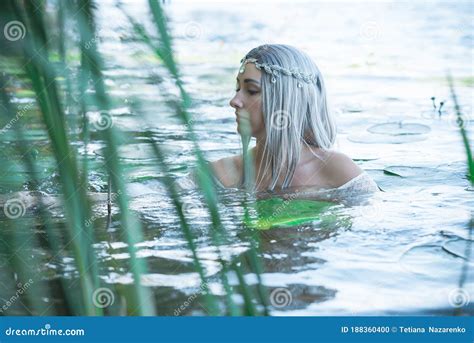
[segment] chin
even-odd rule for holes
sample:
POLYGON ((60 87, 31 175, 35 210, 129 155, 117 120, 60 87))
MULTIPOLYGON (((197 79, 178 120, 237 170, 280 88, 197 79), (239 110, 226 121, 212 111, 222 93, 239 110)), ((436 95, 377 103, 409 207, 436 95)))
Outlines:
MULTIPOLYGON (((241 123, 238 120, 237 123, 237 132, 242 135, 243 131, 243 127, 241 123)), ((250 135, 251 137, 255 137, 255 133, 253 129, 249 127, 250 131, 250 135)))

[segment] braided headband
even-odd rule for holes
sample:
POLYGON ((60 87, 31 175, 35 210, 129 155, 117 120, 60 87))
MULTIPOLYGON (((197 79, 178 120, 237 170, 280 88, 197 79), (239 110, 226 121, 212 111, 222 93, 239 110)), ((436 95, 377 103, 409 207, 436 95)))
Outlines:
MULTIPOLYGON (((276 77, 281 73, 285 75, 294 77, 299 80, 303 81, 306 83, 318 83, 318 74, 308 74, 302 73, 298 70, 292 68, 290 69, 279 66, 266 63, 260 63, 254 58, 250 58, 246 59, 241 59, 241 66, 238 73, 243 73, 245 69, 245 65, 249 63, 254 63, 257 69, 262 70, 262 69, 268 74, 272 75, 271 82, 275 84, 277 80, 276 77)), ((298 82, 298 87, 302 87, 302 84, 298 82)))

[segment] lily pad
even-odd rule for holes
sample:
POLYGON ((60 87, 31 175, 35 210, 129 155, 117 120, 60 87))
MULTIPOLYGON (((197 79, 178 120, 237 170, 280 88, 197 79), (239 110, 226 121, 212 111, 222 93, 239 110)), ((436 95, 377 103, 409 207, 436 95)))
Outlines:
MULTIPOLYGON (((402 184, 407 185, 408 181, 414 185, 431 184, 433 183, 447 185, 452 185, 465 184, 459 173, 448 170, 443 170, 438 168, 430 167, 397 166, 388 166, 383 169, 384 175, 395 176, 399 180, 403 180, 402 184)), ((389 179, 395 179, 394 177, 389 179)))
POLYGON ((425 134, 431 131, 431 128, 427 125, 415 123, 392 122, 390 123, 377 124, 368 128, 367 131, 378 134, 398 136, 401 135, 420 135, 425 134))
POLYGON ((400 265, 405 271, 417 274, 426 277, 436 279, 442 279, 447 280, 459 277, 459 269, 464 261, 461 259, 456 258, 444 251, 441 246, 434 244, 426 244, 412 247, 401 256, 399 261, 400 265))
POLYGON ((379 159, 379 157, 377 157, 374 155, 361 155, 360 157, 358 156, 353 156, 352 159, 357 162, 362 162, 371 161, 379 159))
POLYGON ((381 134, 361 133, 356 134, 348 135, 347 139, 352 142, 358 143, 371 144, 398 144, 409 143, 426 140, 428 136, 424 135, 391 135, 381 134))
POLYGON ((449 240, 442 246, 443 250, 444 250, 453 255, 464 259, 474 261, 474 242, 459 238, 457 239, 449 240))
POLYGON ((384 174, 388 175, 401 177, 406 178, 412 177, 414 178, 418 178, 422 177, 431 176, 435 173, 437 173, 436 169, 422 167, 400 166, 389 166, 383 169, 384 174))
POLYGON ((331 209, 337 205, 331 202, 293 199, 295 200, 286 200, 276 197, 266 199, 258 200, 255 205, 256 215, 244 218, 244 224, 248 227, 261 230, 265 230, 277 227, 290 227, 312 222, 317 221, 336 221, 340 219, 331 209))

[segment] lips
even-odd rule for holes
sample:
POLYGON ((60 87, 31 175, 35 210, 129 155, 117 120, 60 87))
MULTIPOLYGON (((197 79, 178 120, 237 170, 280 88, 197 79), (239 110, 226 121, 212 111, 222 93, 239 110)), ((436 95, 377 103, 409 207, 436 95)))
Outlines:
POLYGON ((249 119, 245 112, 243 114, 241 113, 235 112, 236 117, 236 121, 239 122, 243 120, 247 120, 248 121, 249 119))

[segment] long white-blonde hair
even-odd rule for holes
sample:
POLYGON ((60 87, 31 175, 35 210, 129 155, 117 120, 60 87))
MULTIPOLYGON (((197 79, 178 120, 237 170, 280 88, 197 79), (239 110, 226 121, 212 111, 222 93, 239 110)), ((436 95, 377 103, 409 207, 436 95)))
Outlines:
MULTIPOLYGON (((296 167, 300 159, 302 144, 328 150, 334 144, 336 137, 336 124, 328 109, 325 86, 322 75, 313 60, 305 53, 291 46, 276 44, 270 44, 257 47, 251 50, 242 60, 243 66, 247 63, 255 63, 256 67, 262 71, 261 83, 262 97, 262 107, 266 136, 263 154, 263 171, 261 175, 271 172, 271 179, 268 189, 273 191, 280 177, 285 175, 281 188, 287 188, 293 179, 296 167)), ((250 177, 244 171, 244 178, 250 177)))

